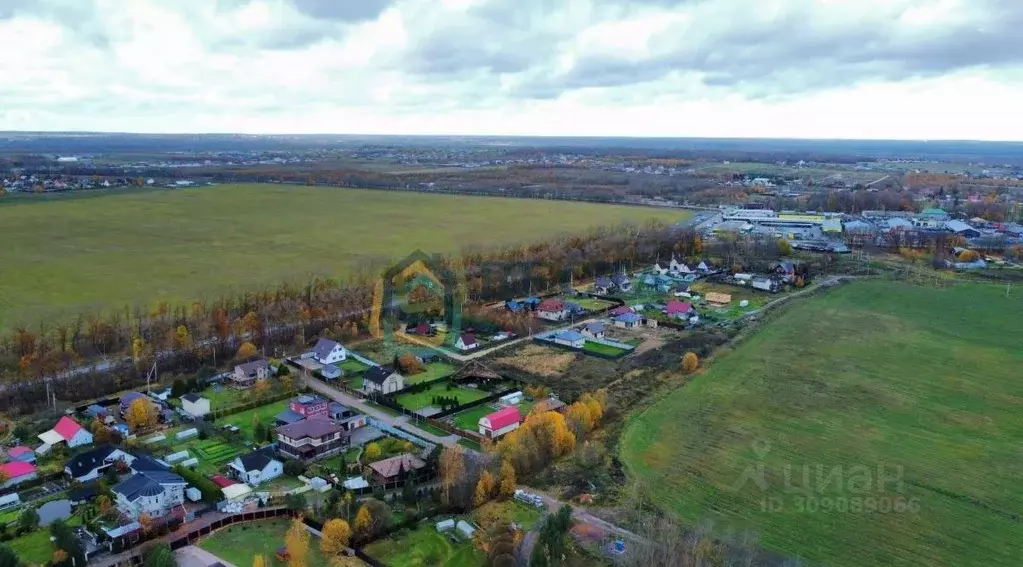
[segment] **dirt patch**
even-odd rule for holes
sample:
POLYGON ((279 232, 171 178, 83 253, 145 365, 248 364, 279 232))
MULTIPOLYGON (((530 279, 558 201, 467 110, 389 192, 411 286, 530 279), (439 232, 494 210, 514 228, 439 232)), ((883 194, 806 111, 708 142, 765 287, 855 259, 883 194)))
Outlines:
POLYGON ((532 344, 525 347, 513 355, 495 359, 496 363, 507 365, 538 376, 547 377, 556 377, 562 375, 576 359, 576 354, 552 349, 538 345, 532 344))

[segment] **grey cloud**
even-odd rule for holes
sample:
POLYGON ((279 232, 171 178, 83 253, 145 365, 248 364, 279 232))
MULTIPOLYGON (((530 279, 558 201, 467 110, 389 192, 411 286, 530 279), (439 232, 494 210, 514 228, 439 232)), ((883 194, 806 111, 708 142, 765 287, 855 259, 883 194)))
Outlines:
POLYGON ((392 0, 290 0, 297 9, 311 17, 352 23, 364 21, 374 20, 392 4, 392 0))

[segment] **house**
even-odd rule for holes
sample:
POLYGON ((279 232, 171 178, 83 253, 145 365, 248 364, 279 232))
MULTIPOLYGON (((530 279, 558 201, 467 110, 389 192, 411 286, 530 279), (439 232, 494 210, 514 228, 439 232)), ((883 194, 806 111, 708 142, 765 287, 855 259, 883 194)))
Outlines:
POLYGON ((211 409, 210 404, 210 400, 195 393, 189 393, 181 396, 182 406, 182 410, 186 413, 194 417, 201 417, 210 413, 211 409))
POLYGON ((624 292, 628 292, 632 290, 632 282, 626 275, 622 274, 619 274, 612 276, 611 281, 615 288, 619 291, 624 292))
POLYGON ((634 309, 628 306, 623 305, 612 309, 609 313, 610 316, 615 317, 626 314, 634 313, 634 309))
POLYGON ((706 294, 705 298, 709 303, 720 306, 726 305, 730 303, 732 299, 731 295, 717 292, 710 292, 706 294))
POLYGON ((432 326, 425 322, 420 322, 414 329, 414 334, 425 336, 434 336, 435 332, 432 326))
POLYGON ((555 299, 547 299, 542 302, 536 311, 539 318, 551 321, 561 321, 567 319, 570 313, 562 301, 555 299))
POLYGON ((635 313, 627 313, 614 317, 614 326, 624 328, 634 328, 642 322, 642 316, 635 313))
POLYGON ((439 361, 441 357, 439 353, 432 349, 425 348, 423 349, 418 349, 410 351, 420 363, 426 364, 439 361))
POLYGON ((347 357, 347 352, 344 346, 332 340, 324 338, 320 338, 314 347, 313 352, 313 358, 321 364, 333 364, 345 361, 347 357))
POLYGON ((32 448, 22 445, 11 448, 7 452, 8 459, 12 461, 25 462, 36 462, 36 455, 32 448))
POLYGON ((231 382, 237 387, 242 388, 252 387, 257 380, 269 378, 269 364, 267 360, 263 359, 258 359, 253 361, 244 363, 235 366, 234 372, 230 377, 231 382))
POLYGON ((678 261, 673 254, 670 261, 669 266, 669 273, 676 274, 689 273, 689 268, 683 263, 678 261))
POLYGON ((517 407, 510 406, 489 414, 481 418, 478 423, 478 429, 480 434, 492 439, 496 439, 509 432, 517 429, 522 419, 521 413, 517 407))
POLYGON ((333 364, 328 364, 323 366, 320 370, 320 374, 326 379, 331 380, 335 380, 339 378, 343 375, 343 371, 337 366, 333 364))
POLYGON ((675 285, 672 289, 672 294, 676 297, 690 297, 690 284, 686 282, 682 282, 675 285))
POLYGON ((523 311, 527 308, 523 303, 515 300, 509 300, 505 302, 505 308, 514 313, 518 313, 523 311))
POLYGON ((476 337, 474 333, 462 333, 455 343, 455 347, 463 351, 475 349, 479 346, 476 337))
POLYGON ((582 348, 585 343, 585 337, 577 331, 571 330, 566 330, 558 333, 553 336, 553 343, 576 348, 582 348))
POLYGON ((555 398, 548 398, 538 402, 532 409, 533 412, 540 412, 555 411, 563 414, 566 411, 567 405, 563 402, 555 398))
POLYGON ((603 339, 604 335, 604 327, 603 323, 597 322, 587 323, 582 329, 581 333, 584 337, 597 338, 603 339))
POLYGON ((363 390, 369 393, 389 394, 404 389, 404 377, 393 369, 382 366, 374 366, 365 371, 363 375, 364 383, 363 390))
POLYGON ((574 302, 565 302, 565 307, 569 314, 569 316, 576 316, 585 314, 586 310, 578 303, 574 302))
POLYGON ((653 267, 652 268, 652 272, 653 270, 654 274, 659 275, 666 274, 668 271, 668 269, 661 266, 660 265, 659 263, 655 263, 653 267))
POLYGON ((594 284, 593 288, 593 292, 598 295, 610 295, 613 291, 613 283, 609 278, 605 278, 597 278, 594 284))
POLYGON ((343 434, 345 428, 327 419, 319 418, 312 418, 276 428, 278 452, 286 457, 308 461, 331 457, 343 451, 348 446, 348 439, 343 434))
POLYGON ((383 484, 400 480, 404 474, 416 471, 426 466, 425 461, 409 453, 403 453, 393 457, 377 461, 369 465, 372 472, 375 484, 383 484))
POLYGON ((702 261, 698 264, 697 269, 698 272, 706 273, 711 271, 711 269, 708 264, 707 264, 703 261, 702 261))
POLYGON ((667 304, 663 311, 667 316, 679 319, 688 319, 693 312, 693 309, 691 304, 685 302, 674 300, 670 300, 667 304))
POLYGON ((755 276, 751 281, 751 286, 755 289, 775 293, 779 291, 781 287, 780 282, 774 278, 759 276, 755 276))
POLYGON ((164 516, 177 506, 181 506, 184 502, 184 491, 188 483, 180 476, 168 470, 148 470, 134 475, 114 486, 112 490, 115 495, 117 508, 123 513, 134 519, 138 519, 143 515, 154 517, 164 516))
POLYGON ((29 462, 15 461, 0 464, 0 473, 6 480, 0 487, 1 488, 7 488, 37 478, 37 469, 35 464, 29 462))
POLYGON ((92 444, 93 442, 93 434, 69 417, 63 416, 52 429, 37 436, 44 444, 52 446, 61 443, 66 443, 69 448, 92 444))
POLYGON ((64 472, 73 481, 84 482, 98 478, 106 469, 121 461, 128 464, 135 458, 110 444, 103 444, 91 450, 72 457, 66 464, 64 472))
POLYGON ((122 417, 126 414, 132 403, 138 399, 149 399, 144 394, 137 392, 127 392, 119 398, 119 410, 122 417))
POLYGON ((794 282, 796 278, 796 267, 794 263, 786 261, 781 261, 775 263, 772 267, 772 271, 784 281, 788 283, 794 282))
POLYGON ((236 458, 228 466, 239 480, 254 486, 275 479, 283 474, 283 463, 274 457, 271 449, 261 449, 236 458))
POLYGON ((980 237, 980 232, 964 222, 957 220, 950 220, 944 223, 945 228, 959 236, 966 238, 976 238, 980 237))
POLYGON ((329 418, 337 422, 348 431, 351 431, 367 424, 367 417, 354 411, 346 406, 336 402, 330 402, 329 418))

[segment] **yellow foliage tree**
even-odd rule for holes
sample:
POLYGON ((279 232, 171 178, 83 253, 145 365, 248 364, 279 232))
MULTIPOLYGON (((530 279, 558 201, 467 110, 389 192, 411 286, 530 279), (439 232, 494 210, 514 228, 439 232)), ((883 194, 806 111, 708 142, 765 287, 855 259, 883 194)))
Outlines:
POLYGON ((495 487, 496 482, 492 474, 488 471, 484 471, 481 475, 476 486, 474 496, 474 502, 476 506, 480 506, 489 500, 495 487))
POLYGON ((364 455, 367 459, 372 460, 378 459, 381 455, 381 449, 378 443, 369 443, 365 448, 364 455))
POLYGON ((148 534, 152 531, 154 522, 152 517, 148 514, 144 513, 138 517, 138 522, 144 533, 148 534))
POLYGON ((105 516, 109 514, 113 511, 113 505, 111 500, 106 494, 102 494, 97 497, 96 503, 100 514, 105 516))
POLYGON ((236 354, 236 358, 241 359, 246 359, 251 357, 255 355, 258 351, 255 345, 249 342, 244 342, 239 348, 236 354))
POLYGON ((959 255, 959 260, 962 262, 974 262, 979 259, 979 255, 976 251, 970 250, 966 250, 959 255))
POLYGON ((296 518, 292 522, 290 527, 285 536, 285 546, 288 554, 287 567, 307 567, 308 560, 310 535, 301 519, 296 518))
POLYGON ((506 459, 501 462, 499 493, 502 497, 508 498, 513 496, 517 486, 517 481, 515 469, 510 460, 506 459))
POLYGON ((128 425, 134 429, 140 429, 153 426, 157 423, 158 415, 155 405, 146 398, 139 398, 131 402, 125 415, 125 419, 128 425))
POLYGON ((180 350, 191 349, 193 345, 193 341, 188 328, 184 325, 180 325, 175 330, 172 343, 175 349, 180 350))
POLYGON ((270 384, 268 380, 264 378, 261 378, 256 381, 254 385, 254 391, 256 395, 261 397, 267 395, 270 390, 270 384))
POLYGON ((789 256, 792 252, 792 246, 788 240, 784 239, 778 239, 777 243, 777 247, 779 252, 782 256, 789 256))
POLYGON ((464 472, 464 458, 461 446, 457 445, 445 446, 439 458, 439 465, 441 480, 442 498, 445 503, 450 503, 450 493, 452 488, 461 478, 464 472))
POLYGON ((97 418, 94 418, 93 422, 91 423, 90 430, 93 436, 94 443, 101 444, 109 442, 110 438, 110 429, 97 418))
POLYGON ((687 352, 682 359, 682 368, 685 373, 691 373, 695 371, 699 366, 699 360, 697 355, 693 352, 687 352))
POLYGON ((339 555, 348 545, 351 539, 352 533, 351 529, 348 523, 342 519, 336 518, 328 521, 323 527, 320 545, 321 550, 325 555, 330 556, 339 555))
POLYGON ((355 532, 361 535, 366 535, 372 526, 373 520, 370 510, 365 505, 360 507, 356 515, 354 526, 355 532))
POLYGON ((266 558, 260 554, 256 554, 253 559, 253 567, 266 567, 266 558))

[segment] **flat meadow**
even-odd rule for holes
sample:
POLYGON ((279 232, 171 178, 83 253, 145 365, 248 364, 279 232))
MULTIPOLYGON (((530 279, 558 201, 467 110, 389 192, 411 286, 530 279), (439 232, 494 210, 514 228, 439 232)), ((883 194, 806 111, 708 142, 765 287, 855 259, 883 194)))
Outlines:
POLYGON ((1023 441, 1023 351, 1020 334, 1023 317, 1023 293, 995 286, 963 284, 947 289, 917 287, 901 283, 866 281, 846 285, 786 309, 684 386, 631 417, 620 445, 622 459, 632 478, 657 505, 689 524, 711 521, 720 530, 754 530, 762 545, 788 556, 801 556, 811 564, 832 566, 891 565, 1006 567, 1020 564, 1023 461, 1018 457, 1023 441))
POLYGON ((251 184, 237 184, 184 189, 121 191, 109 194, 0 198, 0 267, 0 330, 104 310, 215 297, 234 290, 256 289, 286 281, 304 282, 314 275, 342 277, 370 261, 399 259, 419 248, 426 252, 458 252, 465 248, 525 242, 598 226, 659 219, 668 223, 683 219, 687 213, 661 209, 557 201, 458 196, 336 188, 251 184))

